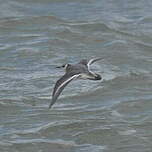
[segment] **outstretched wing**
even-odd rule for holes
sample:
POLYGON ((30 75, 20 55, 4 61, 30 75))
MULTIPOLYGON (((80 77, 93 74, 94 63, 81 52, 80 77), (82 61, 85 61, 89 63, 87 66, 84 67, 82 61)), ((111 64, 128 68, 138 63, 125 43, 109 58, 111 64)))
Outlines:
POLYGON ((88 67, 95 62, 99 60, 105 59, 103 58, 99 57, 101 58, 94 58, 89 60, 87 64, 88 66, 88 67))
POLYGON ((72 80, 76 79, 81 75, 79 74, 72 75, 70 74, 66 74, 60 78, 56 83, 54 88, 52 96, 52 100, 49 106, 49 108, 51 108, 53 104, 54 104, 61 93, 67 84, 71 82, 72 80))

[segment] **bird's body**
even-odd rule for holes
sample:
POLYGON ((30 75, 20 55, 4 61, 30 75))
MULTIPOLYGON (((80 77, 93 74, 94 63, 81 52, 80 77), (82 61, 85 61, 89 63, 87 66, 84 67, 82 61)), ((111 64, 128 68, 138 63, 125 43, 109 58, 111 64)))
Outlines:
POLYGON ((93 63, 97 61, 103 59, 101 58, 94 58, 96 59, 92 59, 88 61, 89 60, 84 59, 82 60, 78 63, 73 65, 69 64, 67 64, 57 67, 60 68, 65 68, 66 73, 56 82, 53 92, 52 97, 52 101, 49 107, 50 109, 52 106, 56 101, 58 97, 61 93, 67 84, 71 82, 72 80, 80 78, 81 79, 97 80, 101 80, 101 76, 98 74, 94 73, 91 71, 90 70, 89 66, 93 63))

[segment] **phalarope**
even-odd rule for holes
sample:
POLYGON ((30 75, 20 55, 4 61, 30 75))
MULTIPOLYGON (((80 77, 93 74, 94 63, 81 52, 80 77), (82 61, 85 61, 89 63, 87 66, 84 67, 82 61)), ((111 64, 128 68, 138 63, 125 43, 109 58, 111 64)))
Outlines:
POLYGON ((65 64, 61 66, 56 67, 59 68, 65 68, 66 73, 58 80, 57 81, 54 88, 52 96, 52 100, 49 106, 50 109, 52 106, 56 101, 59 96, 67 84, 71 82, 71 81, 79 78, 82 79, 97 80, 101 80, 102 78, 99 74, 95 73, 90 70, 90 65, 99 60, 104 59, 102 58, 95 58, 90 60, 84 59, 82 60, 78 63, 73 65, 69 64, 65 64))

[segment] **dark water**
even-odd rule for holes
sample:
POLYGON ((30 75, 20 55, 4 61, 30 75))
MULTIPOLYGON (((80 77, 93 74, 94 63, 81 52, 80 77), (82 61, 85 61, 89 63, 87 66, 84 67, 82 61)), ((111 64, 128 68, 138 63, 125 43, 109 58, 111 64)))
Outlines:
POLYGON ((24 1, 16 0, 2 0, 0 7, 0 151, 3 152, 107 152, 152 152, 152 49, 152 0, 128 0, 124 1, 120 0, 84 0, 28 0, 24 1), (51 92, 56 81, 64 72, 54 67, 66 63, 75 63, 84 58, 98 57, 99 56, 104 57, 104 60, 94 64, 91 69, 99 73, 103 76, 103 81, 85 81, 79 80, 71 83, 64 91, 62 95, 51 110, 48 110, 48 106, 51 100, 51 92))

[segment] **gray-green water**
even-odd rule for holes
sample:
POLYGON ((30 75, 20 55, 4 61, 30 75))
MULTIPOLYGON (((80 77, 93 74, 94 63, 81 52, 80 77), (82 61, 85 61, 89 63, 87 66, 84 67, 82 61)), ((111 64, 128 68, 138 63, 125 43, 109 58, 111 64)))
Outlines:
POLYGON ((152 152, 152 9, 152 1, 150 0, 92 0, 30 0, 26 1, 16 0, 1 0, 0 7, 0 152, 106 152, 152 152), (63 75, 63 71, 54 67, 68 62, 75 63, 84 58, 98 57, 98 56, 106 58, 105 59, 93 65, 92 70, 100 73, 103 77, 103 81, 86 81, 78 80, 68 85, 59 99, 51 110, 48 109, 54 84, 59 77, 63 75))

